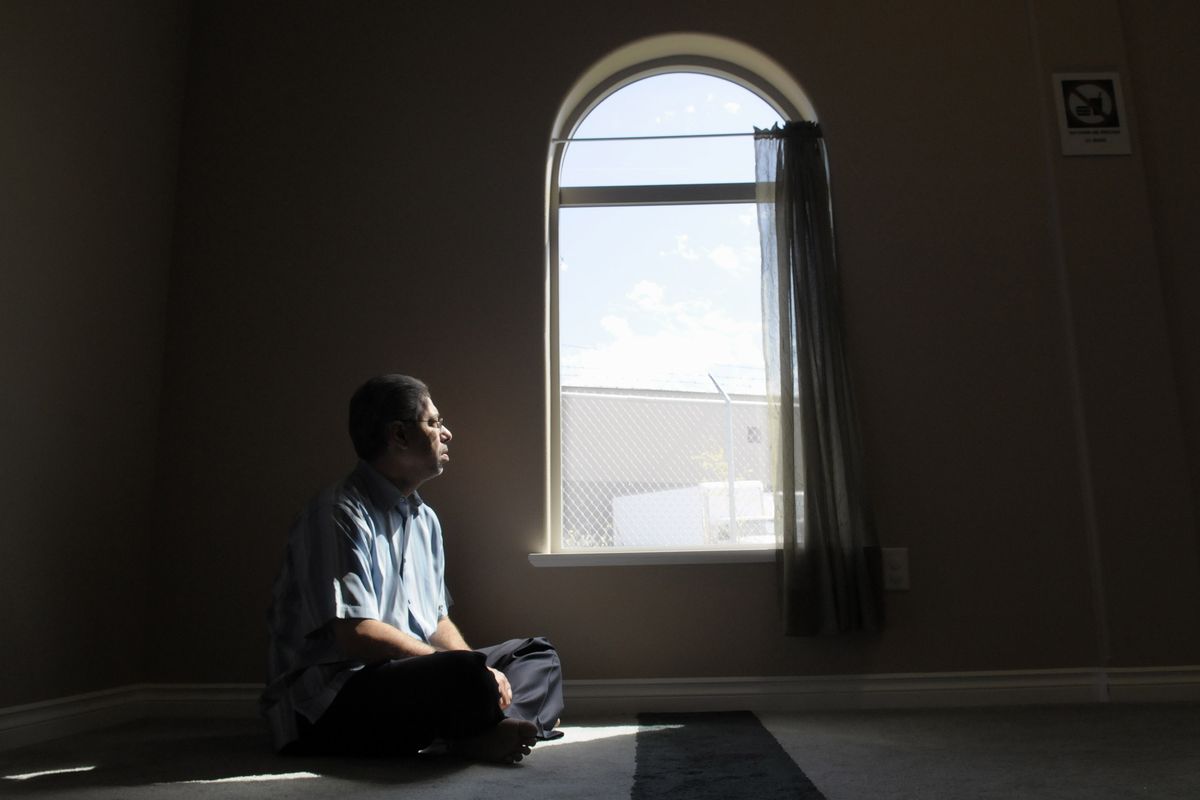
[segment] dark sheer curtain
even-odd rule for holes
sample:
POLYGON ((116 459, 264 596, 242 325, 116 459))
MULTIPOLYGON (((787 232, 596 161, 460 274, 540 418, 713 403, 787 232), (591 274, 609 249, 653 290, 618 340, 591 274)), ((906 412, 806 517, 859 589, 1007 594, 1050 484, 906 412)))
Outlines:
POLYGON ((775 466, 776 528, 778 538, 784 627, 787 635, 811 635, 880 630, 883 619, 880 555, 865 488, 862 451, 846 356, 825 142, 816 123, 795 122, 756 133, 756 165, 762 258, 763 316, 769 405, 775 466))

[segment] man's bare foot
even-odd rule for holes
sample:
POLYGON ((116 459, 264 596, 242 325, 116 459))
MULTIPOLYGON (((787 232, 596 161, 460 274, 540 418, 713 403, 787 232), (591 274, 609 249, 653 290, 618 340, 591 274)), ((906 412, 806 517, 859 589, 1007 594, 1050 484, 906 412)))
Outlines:
POLYGON ((536 743, 537 728, 533 723, 521 720, 506 718, 490 729, 476 736, 454 741, 450 747, 450 752, 469 759, 494 763, 510 764, 521 761, 524 756, 530 754, 532 748, 536 743))

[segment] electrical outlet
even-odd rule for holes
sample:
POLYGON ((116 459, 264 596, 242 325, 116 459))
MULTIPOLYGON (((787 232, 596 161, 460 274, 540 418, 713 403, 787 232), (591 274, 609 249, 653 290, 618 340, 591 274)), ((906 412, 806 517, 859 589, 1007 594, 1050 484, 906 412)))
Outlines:
POLYGON ((882 554, 884 589, 891 591, 906 591, 910 589, 908 548, 882 548, 882 554))

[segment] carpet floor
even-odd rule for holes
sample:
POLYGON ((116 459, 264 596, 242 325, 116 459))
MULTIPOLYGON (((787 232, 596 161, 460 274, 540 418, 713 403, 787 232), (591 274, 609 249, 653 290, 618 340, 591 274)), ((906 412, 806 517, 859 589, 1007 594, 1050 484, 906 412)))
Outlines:
POLYGON ((270 752, 262 726, 254 720, 146 720, 0 753, 0 797, 188 800, 192 798, 421 798, 579 798, 583 799, 686 796, 705 797, 696 787, 719 786, 721 798, 910 798, 917 800, 996 798, 1197 800, 1200 796, 1200 705, 1119 706, 1115 705, 942 710, 793 713, 704 715, 688 718, 617 717, 574 722, 561 740, 539 744, 523 763, 509 767, 469 764, 446 757, 392 760, 279 757, 270 752), (691 783, 668 780, 690 770, 691 783))

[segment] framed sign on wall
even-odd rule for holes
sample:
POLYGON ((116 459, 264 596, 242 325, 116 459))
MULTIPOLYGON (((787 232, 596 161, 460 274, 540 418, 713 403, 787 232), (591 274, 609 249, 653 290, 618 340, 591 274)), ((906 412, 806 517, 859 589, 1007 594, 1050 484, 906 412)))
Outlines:
POLYGON ((1065 156, 1113 155, 1126 155, 1132 152, 1127 118, 1118 74, 1114 72, 1058 73, 1053 75, 1054 93, 1058 114, 1062 152, 1065 156))

